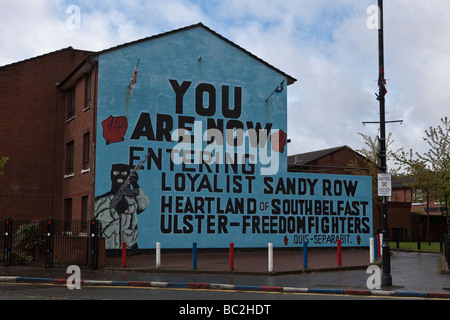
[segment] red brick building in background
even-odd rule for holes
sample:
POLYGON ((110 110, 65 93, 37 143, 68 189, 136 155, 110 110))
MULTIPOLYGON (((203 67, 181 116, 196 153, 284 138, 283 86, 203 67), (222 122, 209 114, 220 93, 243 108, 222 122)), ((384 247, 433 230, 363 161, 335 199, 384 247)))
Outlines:
MULTIPOLYGON (((50 218, 63 219, 61 197, 65 192, 68 183, 64 178, 66 169, 63 165, 66 152, 61 146, 65 143, 70 145, 70 137, 77 137, 77 145, 75 145, 73 165, 74 173, 81 174, 81 153, 78 145, 86 132, 91 132, 93 111, 78 110, 79 106, 75 106, 75 117, 81 121, 85 121, 85 132, 71 131, 70 124, 66 124, 67 113, 66 109, 68 94, 57 87, 90 52, 77 50, 70 47, 61 50, 0 67, 0 157, 9 157, 0 180, 0 216, 5 217, 11 216, 15 219, 33 219, 38 220, 50 218)), ((90 196, 83 190, 84 184, 91 184, 89 171, 77 188, 79 197, 74 197, 74 206, 82 206, 82 196, 90 196)), ((85 92, 85 81, 79 81, 74 92, 77 96, 76 101, 80 101, 85 92)), ((86 138, 92 142, 93 136, 91 135, 86 138)))
POLYGON ((393 188, 391 200, 398 204, 405 203, 410 203, 410 211, 409 228, 405 228, 402 224, 397 223, 398 227, 394 229, 394 240, 397 235, 400 241, 414 240, 415 242, 419 237, 423 241, 428 240, 428 223, 430 228, 430 237, 429 241, 440 241, 441 234, 447 234, 447 225, 445 211, 440 205, 433 200, 432 199, 428 205, 429 211, 427 215, 427 204, 416 202, 413 190, 407 184, 411 182, 411 178, 397 178, 393 180, 393 188))
POLYGON ((62 124, 63 140, 60 144, 63 148, 64 159, 63 161, 61 198, 63 202, 60 212, 62 212, 61 219, 66 221, 75 220, 87 220, 93 218, 93 205, 95 176, 94 172, 95 166, 94 158, 96 117, 97 62, 90 56, 86 56, 80 63, 58 86, 64 101, 61 110, 63 119, 62 124))
POLYGON ((314 151, 306 153, 288 156, 287 164, 289 171, 330 174, 353 174, 368 175, 370 174, 366 164, 367 159, 363 156, 347 146, 341 146, 333 148, 314 151))

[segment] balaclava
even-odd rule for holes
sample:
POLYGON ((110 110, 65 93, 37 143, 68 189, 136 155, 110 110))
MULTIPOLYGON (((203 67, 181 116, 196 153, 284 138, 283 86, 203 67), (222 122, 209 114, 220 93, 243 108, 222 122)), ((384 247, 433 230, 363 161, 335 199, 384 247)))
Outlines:
POLYGON ((130 173, 130 166, 125 164, 113 164, 111 170, 111 180, 112 184, 111 187, 111 191, 114 195, 117 192, 128 177, 130 173))

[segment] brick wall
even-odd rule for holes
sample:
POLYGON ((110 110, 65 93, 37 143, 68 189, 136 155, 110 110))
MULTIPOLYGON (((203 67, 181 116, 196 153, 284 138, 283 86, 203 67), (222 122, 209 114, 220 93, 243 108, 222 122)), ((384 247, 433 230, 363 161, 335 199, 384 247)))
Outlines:
POLYGON ((60 208, 54 205, 59 201, 58 194, 61 189, 57 172, 61 165, 62 159, 61 147, 57 142, 58 138, 61 133, 57 124, 60 119, 59 104, 60 95, 56 86, 58 82, 62 81, 89 52, 69 48, 5 66, 0 67, 0 157, 7 155, 10 159, 4 169, 4 175, 0 176, 0 217, 10 216, 16 219, 45 219, 51 216, 58 217, 60 208))
MULTIPOLYGON (((318 166, 316 167, 311 167, 311 171, 318 170, 319 174, 322 169, 322 173, 331 174, 347 174, 350 166, 350 161, 353 161, 352 167, 367 168, 367 166, 362 157, 358 155, 351 149, 346 146, 338 151, 327 155, 312 162, 308 163, 308 165, 318 166)), ((366 171, 362 171, 359 174, 367 175, 369 173, 366 171)))
POLYGON ((392 190, 392 194, 391 201, 396 202, 412 202, 412 190, 408 188, 398 188, 392 190))
POLYGON ((387 206, 388 210, 388 223, 389 233, 391 241, 395 238, 394 229, 400 229, 404 230, 405 241, 406 239, 411 240, 412 230, 411 207, 411 202, 388 202, 387 206))
POLYGON ((64 103, 63 113, 65 118, 63 122, 63 141, 62 143, 65 149, 68 143, 73 141, 74 145, 73 170, 73 174, 68 175, 66 171, 67 155, 66 149, 64 153, 63 167, 60 176, 62 180, 62 200, 60 204, 60 209, 62 213, 61 219, 65 219, 65 209, 64 200, 68 199, 72 199, 72 220, 82 220, 82 202, 83 197, 87 197, 87 214, 85 218, 89 219, 93 218, 93 207, 92 209, 94 195, 93 191, 94 161, 94 151, 93 151, 95 135, 95 112, 96 66, 94 66, 90 73, 79 76, 74 86, 75 90, 75 114, 72 118, 67 116, 67 99, 70 89, 62 91, 62 99, 64 103), (89 165, 86 167, 83 166, 85 135, 89 133, 89 165), (90 77, 91 99, 89 104, 86 103, 86 85, 87 77, 90 77))

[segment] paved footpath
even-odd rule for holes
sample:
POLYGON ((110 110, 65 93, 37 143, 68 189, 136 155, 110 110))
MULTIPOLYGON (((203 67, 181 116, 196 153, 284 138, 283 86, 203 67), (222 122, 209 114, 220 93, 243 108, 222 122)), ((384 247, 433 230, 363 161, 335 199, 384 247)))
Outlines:
MULTIPOLYGON (((82 270, 81 286, 144 286, 172 288, 290 292, 391 296, 450 299, 450 274, 440 271, 449 271, 440 254, 391 251, 391 273, 393 280, 393 286, 374 290, 367 289, 366 280, 371 274, 366 273, 369 262, 369 250, 342 250, 342 266, 338 266, 337 254, 335 250, 308 250, 308 264, 306 269, 303 265, 303 251, 274 251, 272 272, 268 272, 268 256, 266 251, 247 252, 235 251, 233 270, 229 269, 229 252, 210 253, 206 252, 197 252, 197 268, 193 270, 192 253, 161 253, 161 268, 156 269, 156 256, 152 254, 126 257, 126 268, 122 267, 122 257, 107 258, 105 269, 94 271, 82 270), (177 275, 182 275, 186 278, 192 277, 193 281, 183 282, 177 281, 177 275), (241 283, 248 280, 250 275, 252 283, 241 283)), ((64 269, 45 269, 39 268, 3 267, 0 271, 0 282, 65 284, 69 275, 64 269)))

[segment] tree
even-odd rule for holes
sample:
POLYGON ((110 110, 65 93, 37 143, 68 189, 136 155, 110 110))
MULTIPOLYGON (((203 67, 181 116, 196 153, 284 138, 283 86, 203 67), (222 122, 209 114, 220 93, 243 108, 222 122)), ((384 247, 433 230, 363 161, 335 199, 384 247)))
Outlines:
MULTIPOLYGON (((378 195, 378 175, 381 171, 380 166, 379 147, 378 136, 373 139, 369 136, 362 133, 357 133, 362 137, 364 141, 365 147, 362 149, 356 149, 357 152, 364 156, 365 160, 364 164, 369 170, 369 175, 372 176, 372 187, 373 203, 377 209, 380 213, 380 219, 382 218, 381 209, 381 201, 378 195)), ((392 139, 392 135, 393 134, 389 133, 386 139, 386 143, 387 161, 394 159, 395 152, 391 150, 390 146, 395 142, 392 139)), ((351 160, 347 166, 355 167, 358 165, 351 160)), ((389 172, 394 175, 396 174, 395 169, 390 168, 389 172)), ((380 221, 380 225, 382 222, 380 221)))
POLYGON ((413 186, 418 190, 424 188, 421 192, 433 198, 429 200, 435 200, 439 201, 444 209, 447 219, 447 229, 449 230, 448 212, 450 197, 450 120, 446 117, 441 119, 441 124, 436 127, 430 127, 425 132, 425 137, 422 139, 427 143, 429 150, 423 154, 414 153, 412 149, 407 153, 403 149, 394 156, 398 165, 405 168, 406 172, 414 176, 413 186), (425 189, 434 188, 432 192, 425 189))
MULTIPOLYGON (((431 127, 427 130, 425 130, 426 137, 423 138, 429 147, 429 151, 418 157, 426 162, 436 174, 436 179, 438 180, 437 198, 444 206, 443 206, 448 218, 449 204, 450 200, 450 120, 446 117, 441 119, 441 125, 439 125, 435 128, 431 127)), ((447 227, 448 225, 448 219, 447 220, 447 227)))
MULTIPOLYGON (((361 133, 357 133, 363 138, 366 148, 355 150, 364 156, 368 161, 368 165, 373 168, 373 176, 377 178, 377 175, 380 171, 379 156, 380 158, 379 151, 380 153, 379 146, 379 140, 378 136, 374 139, 367 135, 361 133)), ((388 161, 396 158, 395 157, 396 151, 394 151, 389 147, 395 142, 392 138, 392 133, 389 133, 386 139, 386 160, 388 161)), ((391 168, 389 171, 393 175, 397 174, 396 169, 391 168)))
POLYGON ((429 207, 432 200, 436 199, 437 191, 439 187, 438 179, 436 179, 436 173, 429 169, 426 164, 424 160, 413 160, 408 167, 408 173, 411 178, 411 182, 405 183, 406 186, 411 188, 414 192, 414 202, 425 202, 427 210, 427 238, 429 245, 431 244, 430 231, 430 226, 429 207))

